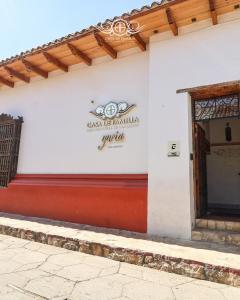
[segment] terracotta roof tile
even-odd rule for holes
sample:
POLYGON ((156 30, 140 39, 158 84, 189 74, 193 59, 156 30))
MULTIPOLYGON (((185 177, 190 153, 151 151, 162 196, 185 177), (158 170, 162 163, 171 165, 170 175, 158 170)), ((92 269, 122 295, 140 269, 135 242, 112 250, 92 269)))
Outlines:
MULTIPOLYGON (((84 35, 91 33, 94 29, 95 31, 95 26, 90 26, 90 27, 83 29, 80 31, 76 31, 75 33, 69 34, 63 37, 56 39, 53 41, 20 53, 20 54, 4 59, 0 62, 0 66, 2 66, 11 63, 17 59, 21 59, 27 56, 32 55, 47 49, 51 47, 56 46, 61 43, 65 41, 70 41, 68 40, 79 38, 84 35)), ((150 5, 146 5, 139 9, 133 9, 131 12, 122 14, 121 16, 115 16, 115 17, 111 19, 107 19, 103 22, 98 23, 97 26, 100 26, 105 24, 108 22, 112 22, 117 19, 120 18, 128 18, 136 15, 143 12, 156 8, 168 3, 176 1, 174 0, 163 0, 159 2, 154 2, 150 5)))

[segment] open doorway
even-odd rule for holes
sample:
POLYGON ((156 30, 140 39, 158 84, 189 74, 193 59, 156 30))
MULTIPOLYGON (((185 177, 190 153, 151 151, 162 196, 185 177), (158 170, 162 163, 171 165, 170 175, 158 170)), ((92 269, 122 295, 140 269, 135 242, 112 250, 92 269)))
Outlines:
POLYGON ((217 217, 240 218, 240 99, 239 94, 231 94, 231 95, 200 99, 193 100, 193 117, 194 139, 194 170, 195 192, 197 217, 217 217))

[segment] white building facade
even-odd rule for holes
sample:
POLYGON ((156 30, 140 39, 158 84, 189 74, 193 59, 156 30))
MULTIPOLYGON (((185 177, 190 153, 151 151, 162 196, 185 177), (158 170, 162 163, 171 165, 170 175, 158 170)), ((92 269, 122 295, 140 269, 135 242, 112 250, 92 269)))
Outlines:
MULTIPOLYGON (((23 116, 23 121, 16 178, 0 191, 0 210, 10 212, 64 220, 81 223, 145 232, 156 235, 187 239, 191 239, 196 217, 196 201, 194 191, 193 133, 192 104, 191 96, 188 92, 178 93, 180 89, 214 85, 219 83, 237 81, 240 76, 240 41, 238 37, 240 25, 240 11, 236 10, 219 16, 217 25, 213 26, 211 18, 178 28, 178 36, 173 36, 171 31, 155 33, 150 38, 147 50, 142 52, 137 48, 119 52, 116 60, 106 56, 94 59, 90 67, 81 63, 71 66, 67 74, 59 70, 51 72, 47 80, 37 77, 31 80, 31 84, 17 83, 14 89, 2 87, 0 93, 0 112, 16 117, 23 116), (98 107, 103 107, 112 102, 117 104, 124 103, 135 106, 118 120, 123 119, 125 123, 109 123, 93 114, 98 107), (171 156, 170 149, 174 143, 177 148, 177 154, 171 156), (99 150, 104 138, 109 135, 111 139, 99 150), (104 200, 99 196, 103 192, 104 200), (122 134, 122 138, 115 137, 122 134)), ((239 122, 235 134, 240 137, 239 122)))

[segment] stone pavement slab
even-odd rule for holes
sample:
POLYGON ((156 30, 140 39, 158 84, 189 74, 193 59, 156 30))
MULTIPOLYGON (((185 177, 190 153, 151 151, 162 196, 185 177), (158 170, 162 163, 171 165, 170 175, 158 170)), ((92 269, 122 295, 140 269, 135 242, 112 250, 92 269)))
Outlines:
MULTIPOLYGON (((21 245, 26 248, 16 256, 16 262, 23 260, 25 261, 24 269, 37 264, 47 255, 51 255, 54 250, 49 246, 43 249, 37 244, 28 244, 27 240, 34 241, 63 248, 58 250, 59 257, 55 257, 44 263, 41 267, 43 271, 52 272, 50 271, 58 272, 59 275, 75 273, 75 269, 72 266, 71 257, 63 254, 66 249, 109 258, 117 261, 124 262, 188 276, 192 278, 202 279, 236 286, 240 286, 240 247, 220 245, 213 243, 186 241, 163 238, 119 230, 100 228, 89 226, 37 218, 33 218, 0 213, 0 234, 4 234, 22 238, 21 245), (32 250, 37 250, 38 254, 30 258, 27 253, 32 250)), ((104 274, 112 274, 117 267, 110 263, 108 268, 101 270, 101 257, 100 260, 93 262, 98 264, 98 270, 104 274)), ((3 258, 12 256, 16 247, 16 241, 8 241, 8 251, 3 256, 3 258)), ((91 276, 88 279, 95 277, 95 271, 91 271, 91 266, 89 263, 87 271, 77 275, 79 279, 91 276)), ((7 266, 3 264, 0 268, 0 274, 8 267, 10 271, 15 267, 7 266)), ((7 246, 0 244, 0 250, 7 246)), ((81 265, 81 260, 77 262, 81 265)), ((131 273, 131 269, 127 270, 131 273)))
POLYGON ((9 263, 12 267, 4 270, 0 276, 0 299, 7 300, 189 300, 236 300, 240 299, 240 288, 233 287, 226 285, 191 278, 180 275, 160 271, 117 261, 113 261, 106 258, 94 256, 79 252, 76 252, 30 241, 23 243, 21 239, 0 235, 0 265, 9 263), (19 260, 19 254, 26 254, 26 249, 29 256, 34 261, 38 262, 30 266, 24 255, 22 261, 19 260), (4 257, 3 253, 10 250, 13 255, 4 257), (14 243, 14 249, 10 248, 14 243))

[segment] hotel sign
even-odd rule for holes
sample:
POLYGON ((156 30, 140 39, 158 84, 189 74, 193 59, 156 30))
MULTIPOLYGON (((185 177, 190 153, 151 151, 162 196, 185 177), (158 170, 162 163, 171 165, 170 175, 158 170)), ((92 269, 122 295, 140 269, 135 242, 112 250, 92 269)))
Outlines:
POLYGON ((129 116, 129 113, 137 106, 134 104, 129 104, 126 102, 118 102, 111 101, 104 105, 100 105, 93 110, 89 112, 96 117, 96 120, 90 121, 87 124, 87 131, 98 131, 115 130, 115 132, 108 133, 102 136, 100 145, 98 147, 99 150, 103 150, 107 146, 110 148, 116 148, 122 146, 122 145, 126 138, 123 129, 128 128, 135 127, 139 125, 139 118, 136 116, 129 116))
POLYGON ((91 121, 87 123, 87 127, 89 131, 96 130, 100 130, 119 129, 129 127, 137 126, 139 123, 139 118, 135 116, 128 116, 128 114, 137 106, 134 104, 130 105, 126 102, 122 102, 118 103, 112 101, 104 105, 99 106, 94 110, 89 112, 99 120, 93 121, 91 121))

